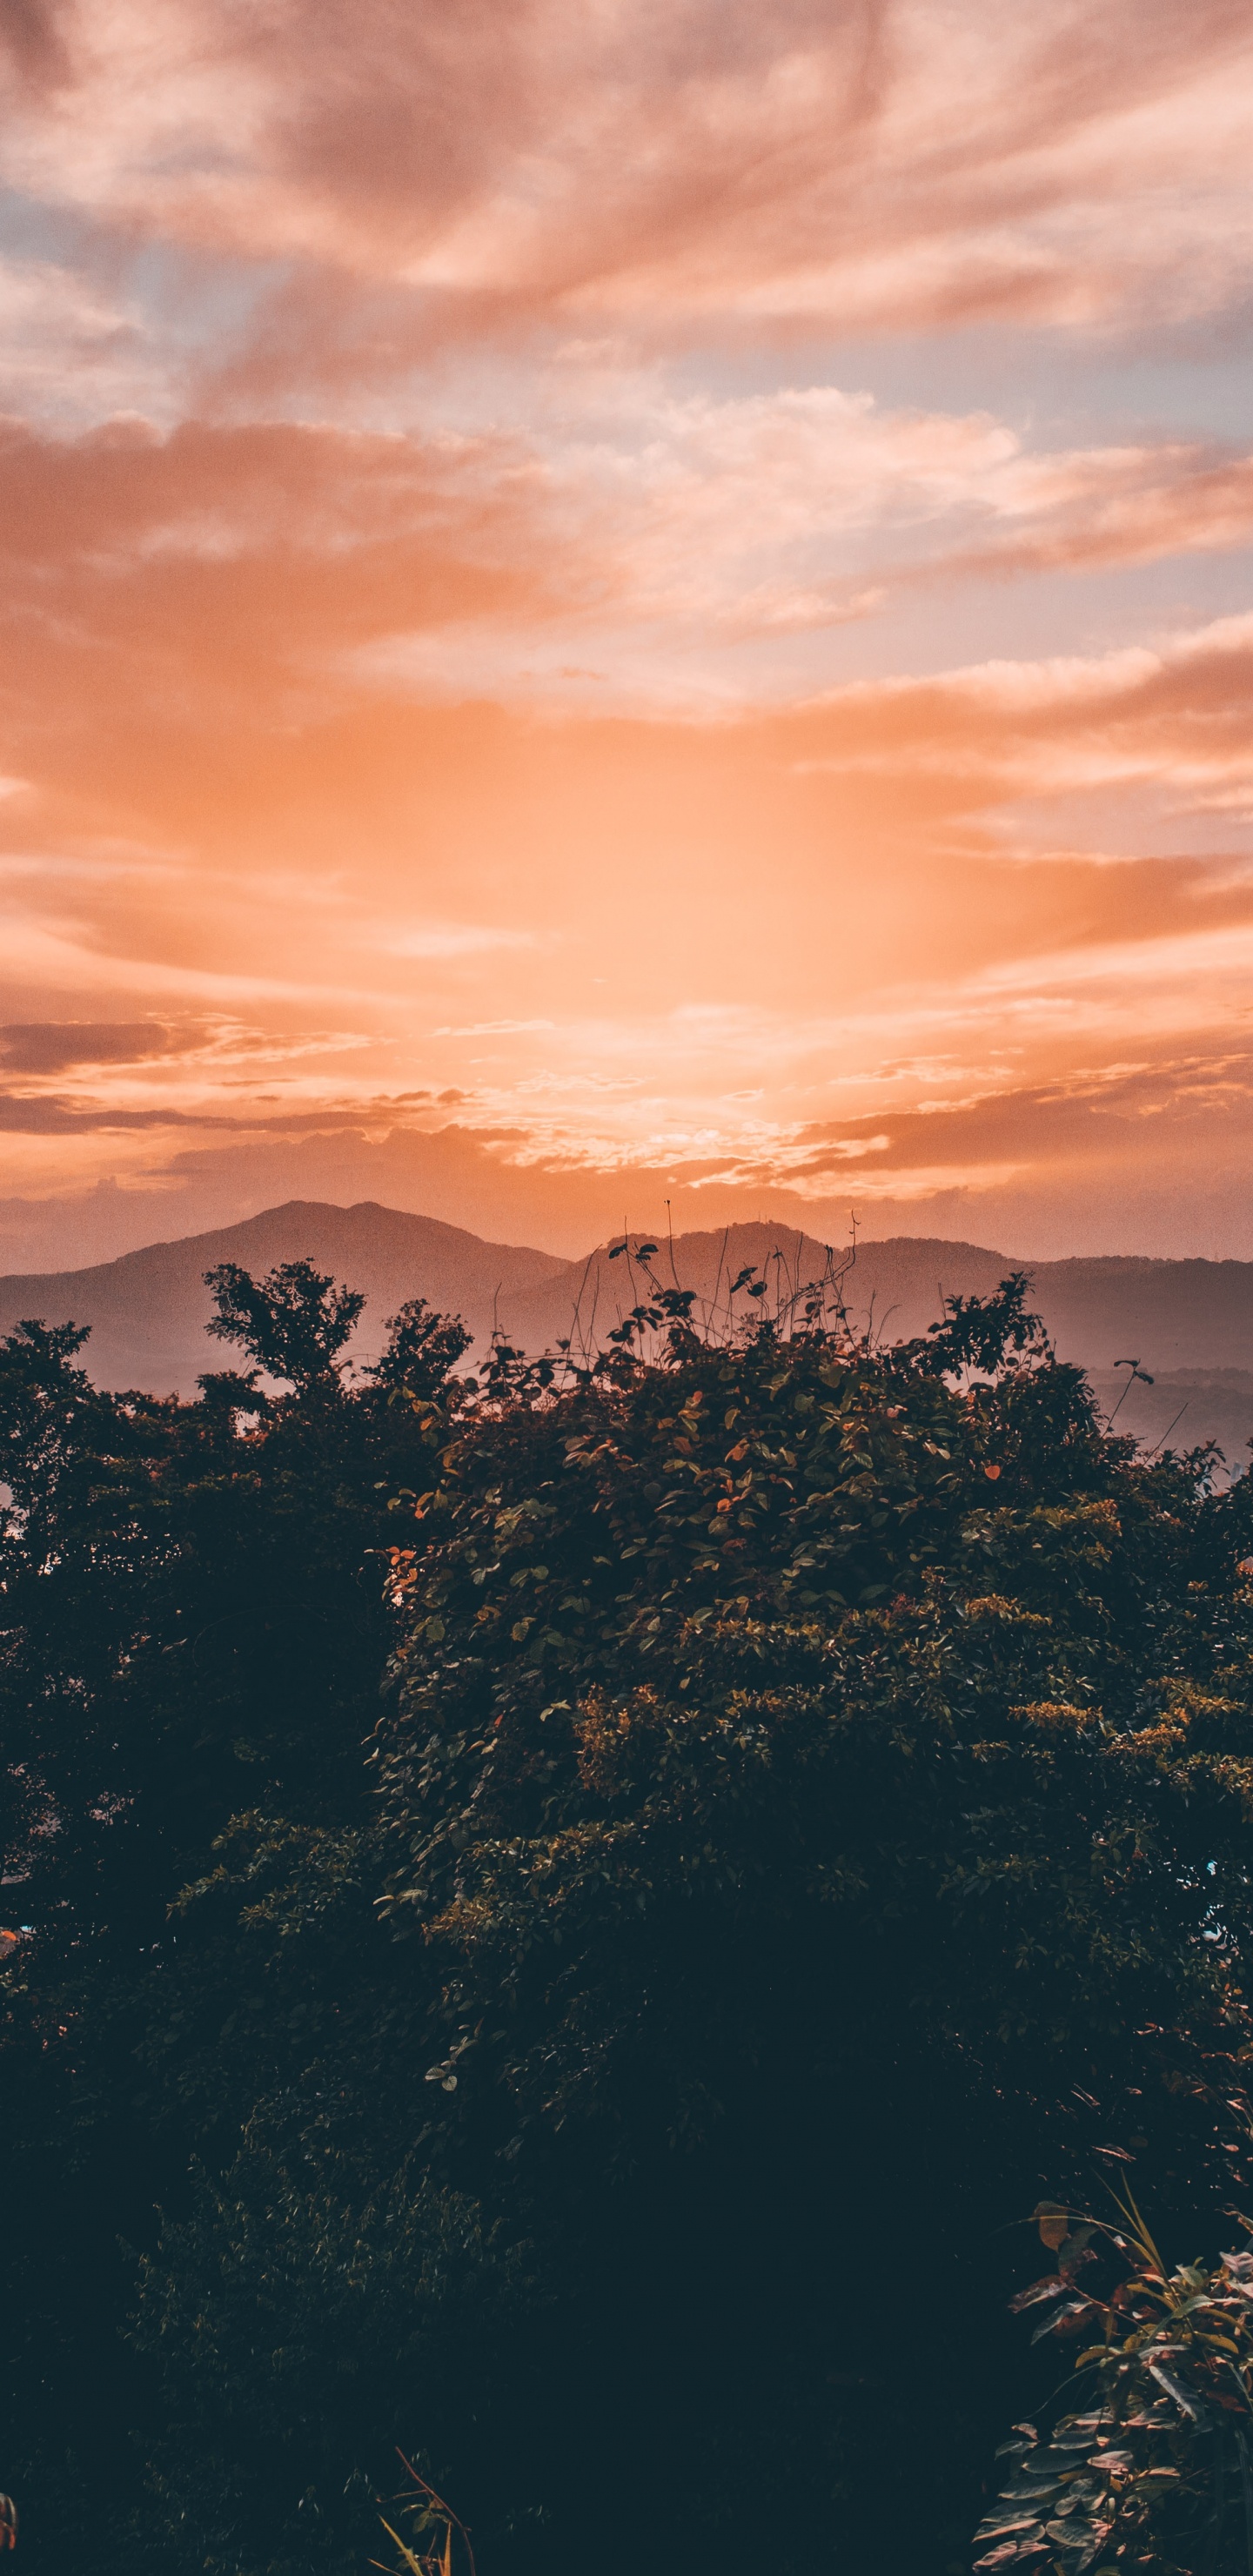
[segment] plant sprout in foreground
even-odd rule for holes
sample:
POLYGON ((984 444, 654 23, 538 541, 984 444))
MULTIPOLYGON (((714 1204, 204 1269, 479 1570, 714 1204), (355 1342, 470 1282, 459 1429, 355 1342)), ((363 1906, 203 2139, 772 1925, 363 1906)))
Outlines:
POLYGON ((998 2454, 1012 2462, 1005 2488, 977 2532, 979 2571, 1021 2566, 1035 2576, 1125 2576, 1125 2571, 1151 2569, 1154 2576, 1230 2576, 1253 2569, 1253 2251, 1223 2254, 1214 2268, 1197 2261, 1169 2272, 1130 2193, 1116 2223, 1103 2223, 1043 2203, 1035 2213, 1042 2241, 1056 2257, 1056 2269, 1018 2294, 1014 2310, 1044 2309, 1032 2339, 1084 2337, 1072 2378, 1088 2385, 1085 2410, 1063 2413, 1046 2436, 1032 2423, 1018 2424, 998 2454), (1115 2256, 1123 2272, 1107 2298, 1082 2288, 1079 2274, 1103 2252, 1115 2256))
MULTIPOLYGON (((398 2454, 412 2487, 400 2499, 409 2517, 414 2545, 410 2546, 382 2515, 379 2519, 399 2553, 399 2568, 384 2571, 384 2576, 400 2576, 401 2569, 409 2576, 457 2576, 458 2560, 454 2553, 454 2532, 461 2543, 466 2576, 476 2576, 474 2555, 466 2528, 454 2511, 420 2475, 402 2452, 398 2454)), ((383 2563, 373 2560, 372 2565, 381 2568, 383 2563)))

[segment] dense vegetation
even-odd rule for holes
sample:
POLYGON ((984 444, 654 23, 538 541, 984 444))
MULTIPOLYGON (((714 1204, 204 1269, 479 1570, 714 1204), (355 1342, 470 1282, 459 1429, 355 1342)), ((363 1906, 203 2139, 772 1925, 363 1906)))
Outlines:
POLYGON ((71 1332, 26 1325, 0 1350, 5 1908, 22 1933, 3 1980, 3 2484, 20 2496, 31 2576, 307 2576, 364 2565, 401 2443, 466 2514, 483 2576, 624 2576, 656 2555, 693 2573, 965 2570, 1007 2422, 1055 2384, 1004 2309, 1028 2259, 1016 2224, 1044 2193, 1066 2205, 1127 2172, 1164 2232, 1216 2248, 1241 2189, 1253 1751, 1253 1488, 1212 1491, 1206 1454, 1138 1461, 1030 1321, 1018 1281, 910 1346, 858 1347, 820 1294, 719 1340, 694 1333, 683 1292, 655 1288, 599 1364, 525 1363, 504 1348, 467 1377, 459 1327, 411 1306, 371 1376, 341 1370, 354 1299, 296 1264, 263 1283, 217 1274, 218 1328, 255 1366, 206 1376, 195 1404, 98 1394, 71 1332))

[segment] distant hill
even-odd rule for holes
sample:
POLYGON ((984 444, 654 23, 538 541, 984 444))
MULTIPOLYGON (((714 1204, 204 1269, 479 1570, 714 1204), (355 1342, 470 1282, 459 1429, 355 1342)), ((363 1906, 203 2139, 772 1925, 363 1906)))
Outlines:
MULTIPOLYGON (((364 1202, 348 1208, 295 1200, 226 1229, 143 1248, 114 1261, 71 1272, 0 1277, 0 1332, 27 1316, 92 1325, 85 1361, 100 1385, 192 1393, 199 1372, 229 1363, 229 1353, 204 1335, 212 1305, 201 1274, 217 1261, 235 1259, 254 1272, 301 1255, 365 1292, 368 1304, 352 1353, 359 1363, 378 1353, 387 1317, 412 1293, 463 1316, 481 1346, 497 1324, 518 1346, 537 1352, 564 1337, 599 1345, 643 1290, 643 1279, 604 1245, 576 1263, 527 1247, 495 1244, 442 1222, 364 1202)), ((851 1317, 891 1340, 919 1333, 938 1316, 944 1294, 986 1293, 1014 1266, 1030 1269, 1033 1300, 1064 1357, 1086 1366, 1108 1411, 1123 1389, 1114 1362, 1137 1358, 1156 1384, 1133 1387, 1118 1422, 1150 1445, 1185 1407, 1173 1438, 1182 1444, 1217 1436, 1233 1461, 1241 1458, 1253 1429, 1253 1262, 1110 1257, 1024 1264, 988 1247, 921 1236, 863 1243, 844 1289, 851 1317)), ((698 1293, 698 1314, 727 1315, 729 1285, 747 1265, 768 1280, 769 1304, 824 1268, 825 1248, 791 1228, 755 1223, 681 1235, 673 1245, 674 1276, 698 1293)), ((653 1267, 661 1280, 671 1279, 669 1246, 661 1238, 653 1267)))
POLYGON ((438 1307, 461 1312, 479 1340, 490 1336, 497 1292, 518 1293, 567 1268, 559 1258, 528 1248, 492 1244, 446 1223, 364 1202, 347 1209, 325 1203, 292 1201, 230 1227, 147 1247, 81 1271, 0 1276, 0 1332, 26 1317, 90 1324, 93 1332, 84 1361, 101 1386, 193 1394, 199 1373, 231 1364, 231 1351, 204 1333, 214 1305, 202 1279, 206 1268, 233 1259, 256 1274, 281 1261, 304 1257, 365 1292, 368 1307, 352 1354, 360 1361, 375 1356, 384 1338, 385 1321, 407 1297, 420 1292, 438 1307))

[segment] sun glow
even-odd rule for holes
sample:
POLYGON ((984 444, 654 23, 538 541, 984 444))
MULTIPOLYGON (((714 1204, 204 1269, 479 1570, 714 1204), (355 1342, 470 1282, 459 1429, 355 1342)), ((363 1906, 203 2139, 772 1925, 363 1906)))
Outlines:
POLYGON ((14 38, 1 146, 0 341, 6 598, 0 800, 5 1261, 75 1256, 109 1199, 109 1248, 243 1213, 278 1195, 375 1195, 571 1250, 608 1225, 759 1212, 982 1236, 1016 1250, 1253 1250, 1243 1189, 1253 1110, 1247 1039, 1253 931, 1253 613, 1247 605, 1253 493, 1231 337, 1253 259, 1246 167, 1253 38, 1223 5, 1088 12, 881 0, 864 26, 793 0, 780 10, 579 11, 544 0, 484 29, 369 0, 346 21, 283 9, 255 23, 190 0, 153 11, 88 0, 14 38))

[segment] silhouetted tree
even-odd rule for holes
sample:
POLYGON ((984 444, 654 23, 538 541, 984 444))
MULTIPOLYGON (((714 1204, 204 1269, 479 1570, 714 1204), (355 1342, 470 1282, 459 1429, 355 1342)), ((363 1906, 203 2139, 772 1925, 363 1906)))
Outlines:
POLYGON ((331 1276, 318 1273, 306 1258, 276 1265, 258 1282, 239 1263, 225 1261, 203 1274, 215 1298, 217 1313, 205 1328, 212 1337, 239 1343, 261 1369, 302 1389, 337 1385, 338 1355, 350 1337, 366 1303, 363 1294, 335 1284, 331 1276))
POLYGON ((419 1295, 406 1302, 397 1315, 389 1319, 389 1339, 380 1359, 365 1372, 383 1388, 433 1396, 470 1344, 471 1337, 463 1322, 431 1308, 419 1295))
MULTIPOLYGON (((455 1320, 406 1316, 416 1371, 411 1386, 393 1340, 376 1381, 336 1396, 335 1354, 364 1301, 296 1263, 260 1282, 234 1274, 229 1311, 248 1350, 291 1391, 266 1395, 252 1373, 207 1372, 198 1403, 101 1393, 80 1366, 84 1330, 24 1322, 0 1351, 0 1828, 5 1918, 21 1935, 0 1985, 0 2191, 15 2223, 0 2262, 6 2468, 28 2504, 23 2548, 32 2570, 136 2565, 127 2501, 153 2455, 145 2373, 118 2336, 133 2298, 133 2265, 118 2241, 150 2242, 156 2201, 173 2220, 187 2197, 188 2156, 231 2158, 247 2115, 283 2056, 269 2023, 273 1980, 253 1986, 244 1894, 171 1916, 180 1889, 222 1873, 221 1837, 258 1886, 275 1853, 321 1852, 324 1888, 341 1852, 347 1885, 372 1833, 374 1800, 363 1758, 396 1625, 383 1595, 384 1552, 396 1529, 388 1498, 427 1465, 417 1413, 467 1337, 455 1320)), ((340 2007, 327 1992, 300 1991, 280 2011, 298 2054, 340 2007)), ((378 1949, 368 1891, 359 1891, 360 1941, 378 1949)))

